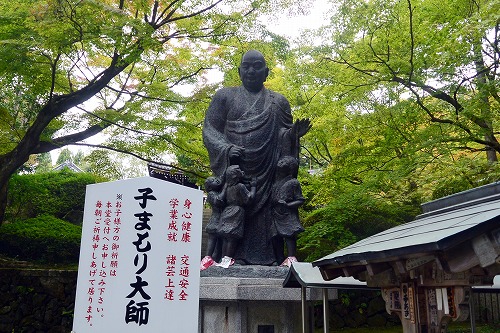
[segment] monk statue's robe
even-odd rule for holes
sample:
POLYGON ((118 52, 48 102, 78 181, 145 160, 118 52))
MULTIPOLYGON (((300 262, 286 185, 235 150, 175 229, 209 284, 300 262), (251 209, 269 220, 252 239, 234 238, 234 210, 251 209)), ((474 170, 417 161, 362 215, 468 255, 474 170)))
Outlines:
POLYGON ((245 215, 244 236, 236 251, 235 260, 247 264, 272 265, 276 260, 271 241, 272 213, 271 193, 275 179, 276 168, 282 149, 281 145, 283 141, 280 137, 292 127, 292 117, 289 103, 284 96, 263 88, 259 93, 251 93, 242 86, 221 88, 214 96, 206 114, 203 131, 203 140, 209 154, 211 168, 215 176, 223 177, 225 171, 230 164, 239 164, 248 180, 256 179, 256 193, 255 198, 245 209, 245 215), (229 161, 229 151, 232 146, 244 147, 244 155, 237 161, 229 161))

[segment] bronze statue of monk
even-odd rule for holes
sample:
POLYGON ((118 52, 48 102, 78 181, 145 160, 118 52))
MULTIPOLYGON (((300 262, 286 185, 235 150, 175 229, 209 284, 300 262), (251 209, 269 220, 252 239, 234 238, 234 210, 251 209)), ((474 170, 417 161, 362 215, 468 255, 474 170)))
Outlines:
MULTIPOLYGON (((250 190, 250 182, 256 187, 254 199, 245 207, 243 238, 237 242, 237 248, 229 249, 237 263, 245 264, 264 265, 280 264, 284 253, 276 253, 274 244, 277 240, 272 238, 276 233, 272 231, 272 191, 276 176, 278 160, 284 155, 292 155, 298 159, 298 139, 310 129, 309 120, 300 120, 293 124, 289 102, 285 97, 263 87, 269 72, 264 56, 258 51, 250 50, 243 55, 238 71, 243 86, 222 88, 216 92, 206 113, 203 131, 203 140, 209 154, 211 167, 215 176, 225 180, 225 173, 229 166, 238 164, 245 176, 245 182, 250 190)), ((224 234, 218 235, 223 238, 224 234)))

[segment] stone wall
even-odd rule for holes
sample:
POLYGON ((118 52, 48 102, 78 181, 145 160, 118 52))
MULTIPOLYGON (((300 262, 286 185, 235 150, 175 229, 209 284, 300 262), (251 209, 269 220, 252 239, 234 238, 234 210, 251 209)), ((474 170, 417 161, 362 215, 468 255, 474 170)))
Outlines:
POLYGON ((0 269, 0 332, 19 333, 69 333, 72 327, 77 275, 76 271, 37 270, 32 269, 0 269))

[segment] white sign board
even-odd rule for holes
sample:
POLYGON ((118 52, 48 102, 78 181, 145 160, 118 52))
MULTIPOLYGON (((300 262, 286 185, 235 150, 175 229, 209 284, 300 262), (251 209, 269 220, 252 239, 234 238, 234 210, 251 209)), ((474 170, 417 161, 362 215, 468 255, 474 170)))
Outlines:
POLYGON ((73 328, 75 333, 108 332, 198 332, 199 287, 199 267, 201 244, 203 195, 201 191, 149 177, 88 185, 86 195, 73 328))

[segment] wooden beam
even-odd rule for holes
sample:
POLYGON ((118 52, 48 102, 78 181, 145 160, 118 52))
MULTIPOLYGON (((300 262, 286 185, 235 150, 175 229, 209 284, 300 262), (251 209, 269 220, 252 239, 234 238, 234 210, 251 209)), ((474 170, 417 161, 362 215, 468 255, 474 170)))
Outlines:
POLYGON ((383 272, 391 269, 392 271, 392 267, 389 263, 385 262, 382 262, 384 263, 368 264, 366 265, 366 269, 369 275, 372 276, 379 274, 383 272))
POLYGON ((400 275, 406 274, 407 272, 405 265, 402 261, 398 260, 393 262, 393 268, 395 272, 396 273, 400 275))
POLYGON ((465 242, 447 251, 441 258, 446 262, 442 264, 448 267, 449 271, 453 273, 463 272, 468 270, 480 264, 480 261, 475 252, 470 242, 465 242))
POLYGON ((489 237, 488 234, 483 234, 474 238, 471 243, 474 251, 479 260, 481 267, 486 267, 495 264, 498 257, 498 252, 494 244, 489 237))
POLYGON ((359 274, 365 271, 366 271, 366 266, 348 266, 342 268, 345 277, 355 277, 359 274))
POLYGON ((325 266, 319 267, 320 272, 324 280, 328 280, 326 281, 332 280, 338 277, 344 276, 344 273, 342 269, 337 266, 329 265, 325 266))

